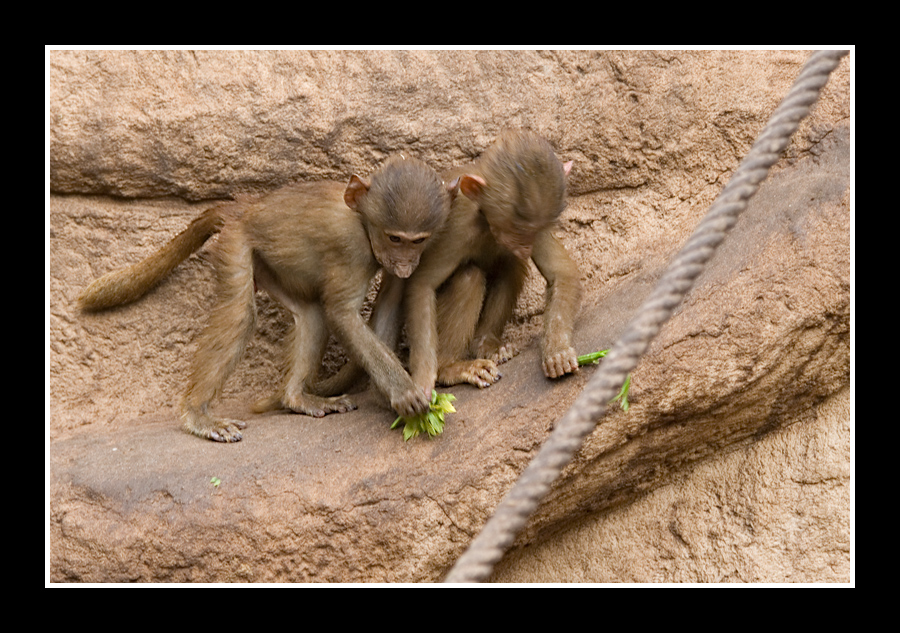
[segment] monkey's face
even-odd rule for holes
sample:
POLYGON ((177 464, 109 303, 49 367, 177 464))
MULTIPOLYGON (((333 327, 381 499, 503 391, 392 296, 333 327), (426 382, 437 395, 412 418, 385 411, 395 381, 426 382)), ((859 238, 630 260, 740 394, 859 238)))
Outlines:
POLYGON ((533 243, 539 234, 553 226, 565 206, 566 180, 572 166, 571 160, 564 164, 559 161, 548 142, 540 136, 526 130, 508 130, 479 159, 477 167, 480 173, 465 174, 459 179, 460 192, 477 203, 487 222, 497 243, 523 260, 530 258, 533 243))
POLYGON ((533 245, 538 235, 554 226, 565 204, 564 193, 560 191, 553 192, 549 195, 542 191, 528 190, 523 187, 513 190, 510 195, 510 189, 498 191, 487 187, 483 190, 480 200, 480 209, 490 227, 491 232, 497 243, 523 261, 527 261, 531 256, 533 245))
POLYGON ((496 169, 490 180, 475 174, 465 174, 459 178, 459 190, 468 198, 475 202, 490 227, 491 233, 500 246, 511 252, 520 259, 527 260, 531 257, 532 247, 537 236, 554 225, 565 206, 565 172, 557 160, 546 173, 538 171, 530 172, 520 168, 505 170, 496 169))
POLYGON ((412 275, 431 236, 431 232, 411 232, 386 230, 376 227, 372 227, 369 232, 373 253, 379 264, 388 272, 399 278, 407 278, 412 275))
POLYGON ((373 253, 378 263, 390 273, 400 278, 408 278, 414 271, 429 239, 444 223, 449 213, 453 186, 444 185, 434 170, 415 158, 391 157, 373 176, 370 183, 355 175, 351 178, 344 195, 346 205, 359 213, 368 234, 373 253))
POLYGON ((498 243, 503 247, 510 251, 518 258, 526 262, 531 256, 533 245, 537 235, 541 231, 543 227, 537 227, 530 225, 514 225, 507 223, 497 225, 489 223, 492 234, 498 243))

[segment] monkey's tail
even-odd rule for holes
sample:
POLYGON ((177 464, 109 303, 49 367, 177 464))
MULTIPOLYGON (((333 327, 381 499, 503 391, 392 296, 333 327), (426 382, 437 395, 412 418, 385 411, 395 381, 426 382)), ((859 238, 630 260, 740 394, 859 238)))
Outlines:
POLYGON ((81 294, 78 301, 82 310, 97 311, 124 304, 137 300, 169 274, 182 262, 201 247, 211 236, 220 230, 225 221, 227 214, 224 210, 224 206, 220 205, 206 210, 201 215, 194 219, 188 227, 157 252, 132 266, 108 273, 91 283, 81 294))

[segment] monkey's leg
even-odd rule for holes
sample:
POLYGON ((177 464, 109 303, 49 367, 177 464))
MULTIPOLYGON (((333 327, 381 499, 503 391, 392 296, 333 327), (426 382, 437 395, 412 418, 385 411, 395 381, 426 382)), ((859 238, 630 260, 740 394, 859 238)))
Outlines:
POLYGON ((439 291, 437 296, 438 324, 438 369, 437 382, 445 386, 466 383, 482 388, 489 386, 501 377, 494 361, 486 358, 466 359, 467 351, 472 341, 481 313, 486 284, 484 274, 477 266, 467 265, 457 270, 439 291))
POLYGON ((294 322, 287 341, 287 365, 282 388, 279 394, 272 398, 260 401, 253 407, 256 412, 280 408, 285 408, 297 413, 318 417, 322 417, 329 413, 343 413, 357 408, 347 396, 326 397, 315 395, 309 392, 308 384, 315 378, 325 350, 328 333, 321 307, 316 304, 291 300, 288 306, 294 315, 294 322))
POLYGON ((198 346, 188 387, 181 403, 182 417, 185 429, 198 436, 221 442, 235 442, 242 439, 241 429, 246 428, 244 422, 210 416, 207 411, 211 401, 221 390, 226 380, 238 363, 254 328, 255 314, 253 271, 250 247, 239 225, 232 225, 229 230, 223 231, 215 249, 217 257, 218 295, 217 303, 209 318, 207 326, 198 338, 198 346))
POLYGON ((504 263, 503 268, 492 281, 487 292, 484 309, 474 337, 473 352, 475 357, 492 359, 499 365, 514 357, 513 349, 501 344, 501 337, 505 326, 511 317, 528 272, 527 262, 517 259, 511 259, 504 263))

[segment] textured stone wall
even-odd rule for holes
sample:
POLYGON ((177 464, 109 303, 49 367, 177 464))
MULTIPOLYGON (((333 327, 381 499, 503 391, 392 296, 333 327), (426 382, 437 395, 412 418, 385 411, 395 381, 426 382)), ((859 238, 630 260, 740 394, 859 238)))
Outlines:
MULTIPOLYGON (((504 367, 504 379, 486 391, 458 387, 458 410, 440 439, 405 444, 388 427, 393 417, 371 394, 361 394, 358 412, 316 420, 292 415, 249 416, 246 405, 274 385, 287 314, 261 294, 259 331, 223 395, 222 407, 251 422, 240 445, 221 447, 180 432, 175 408, 199 330, 212 301, 212 271, 201 251, 140 303, 97 315, 80 315, 73 300, 94 277, 149 255, 215 199, 270 190, 288 182, 368 174, 388 155, 403 151, 440 169, 476 158, 504 127, 529 127, 548 137, 561 159, 575 161, 558 234, 578 263, 586 291, 575 337, 581 353, 610 345, 738 164, 808 56, 804 51, 544 51, 214 52, 50 51, 48 58, 50 161, 49 391, 51 579, 58 580, 428 581, 438 579, 472 538, 592 372, 554 383, 542 378, 534 342, 542 324, 543 284, 535 270, 506 335, 522 352, 504 367)), ((615 412, 603 422, 533 520, 497 579, 607 581, 660 580, 848 580, 849 450, 846 429, 852 404, 826 405, 848 391, 850 361, 850 62, 844 60, 749 211, 635 373, 630 413, 615 412), (724 518, 739 513, 745 520, 709 518, 723 536, 699 547, 690 560, 669 556, 667 539, 697 545, 679 513, 718 493, 700 468, 735 459, 756 468, 752 500, 735 484, 717 507, 724 518), (842 438, 817 449, 811 464, 838 464, 823 478, 793 497, 758 492, 779 487, 780 437, 798 452, 821 436, 842 438), (521 554, 540 543, 567 543, 587 521, 594 522, 606 542, 562 573, 533 571, 521 554), (662 544, 657 550, 638 548, 615 569, 589 562, 607 551, 616 515, 637 511, 662 544), (659 506, 635 501, 676 488, 668 522, 658 517, 659 506), (752 573, 726 553, 743 543, 760 549, 752 573), (834 538, 798 544, 811 523, 825 527, 834 538), (741 540, 756 529, 767 538, 741 540)))

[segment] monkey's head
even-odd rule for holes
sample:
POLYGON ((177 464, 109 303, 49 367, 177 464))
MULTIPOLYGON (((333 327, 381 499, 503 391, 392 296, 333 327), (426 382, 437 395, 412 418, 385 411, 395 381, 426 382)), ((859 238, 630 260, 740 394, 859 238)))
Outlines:
POLYGON ((459 177, 459 191, 478 204, 498 243, 523 260, 530 259, 533 244, 538 234, 554 224, 565 207, 566 179, 573 162, 561 163, 546 140, 536 134, 525 131, 504 133, 497 142, 486 151, 478 161, 480 174, 465 174, 459 177))
POLYGON ((344 197, 346 204, 360 214, 368 235, 375 258, 389 273, 401 278, 408 278, 418 266, 421 255, 432 237, 443 225, 450 211, 451 193, 434 170, 417 159, 399 156, 389 158, 372 176, 370 182, 356 175, 351 176, 344 197))

